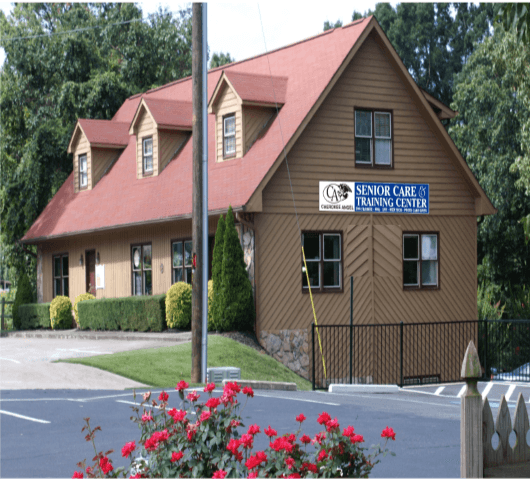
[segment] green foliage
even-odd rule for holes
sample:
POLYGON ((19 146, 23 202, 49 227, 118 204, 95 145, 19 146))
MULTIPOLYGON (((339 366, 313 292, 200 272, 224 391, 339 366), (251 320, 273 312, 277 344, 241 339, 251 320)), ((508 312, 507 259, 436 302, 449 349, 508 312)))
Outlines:
POLYGON ((211 59, 209 68, 211 69, 224 65, 231 63, 235 61, 230 55, 229 53, 215 52, 214 52, 211 59))
MULTIPOLYGON (((8 291, 0 292, 0 303, 3 298, 7 302, 14 302, 16 294, 16 288, 10 288, 8 291)), ((4 328, 7 330, 13 330, 13 318, 4 318, 4 328)), ((4 308, 4 313, 7 317, 7 315, 12 316, 12 304, 5 303, 4 308)))
POLYGON ((141 296, 87 300, 78 303, 80 329, 103 330, 146 331, 162 331, 166 328, 165 315, 165 294, 153 296, 141 296))
POLYGON ((95 299, 96 297, 90 293, 87 293, 89 292, 78 295, 76 298, 73 307, 73 309, 75 313, 75 320, 79 328, 80 323, 79 320, 78 306, 78 303, 82 301, 91 299, 95 299))
POLYGON ((50 311, 50 307, 51 303, 42 303, 36 304, 32 303, 19 306, 19 315, 21 323, 21 329, 24 330, 42 328, 51 328, 50 311))
POLYGON ((212 306, 213 300, 213 295, 214 291, 213 286, 213 281, 209 279, 208 284, 208 309, 207 322, 208 331, 212 331, 215 330, 213 322, 212 306))
POLYGON ((130 3, 62 3, 18 3, 8 17, 0 11, 0 46, 4 48, 6 58, 0 73, 0 123, 2 127, 0 183, 0 242, 7 265, 19 273, 27 272, 35 284, 36 259, 25 252, 17 243, 68 177, 73 167, 71 156, 67 154, 67 146, 78 118, 110 119, 128 96, 191 74, 191 9, 186 9, 176 14, 162 9, 143 20, 140 6, 130 3))
POLYGON ((171 286, 166 295, 166 316, 168 327, 187 330, 191 328, 192 305, 192 286, 185 282, 177 282, 171 286))
POLYGON ((218 314, 221 302, 221 291, 222 277, 221 277, 223 257, 223 253, 225 230, 225 221, 222 214, 218 221, 215 237, 214 247, 212 257, 212 268, 213 296, 211 308, 209 308, 209 314, 212 318, 212 326, 209 325, 209 329, 216 330, 220 330, 220 323, 221 313, 218 314))
POLYGON ((494 22, 500 22, 506 32, 514 29, 517 33, 520 41, 529 44, 530 38, 530 3, 505 3, 499 5, 499 9, 494 22))
POLYGON ((214 323, 218 329, 223 331, 236 330, 240 331, 253 330, 255 314, 252 288, 247 272, 242 250, 237 231, 234 225, 234 216, 230 205, 225 222, 222 269, 221 274, 221 284, 219 290, 219 304, 215 308, 216 319, 214 323))
POLYGON ((343 24, 341 20, 338 19, 335 23, 333 23, 327 20, 324 23, 323 31, 327 31, 328 30, 337 28, 342 27, 343 24))
POLYGON ((496 301, 494 290, 492 286, 487 286, 483 284, 478 285, 477 300, 478 320, 499 320, 502 318, 506 305, 500 306, 500 300, 496 301))
POLYGON ((60 329, 68 329, 72 327, 72 305, 69 297, 63 296, 56 296, 52 301, 50 305, 50 316, 51 326, 53 330, 60 329))
POLYGON ((18 310, 21 305, 26 304, 32 303, 34 300, 34 295, 27 275, 23 274, 18 283, 17 288, 16 294, 12 310, 13 320, 13 329, 21 329, 21 320, 18 314, 18 310))
POLYGON ((515 159, 526 154, 522 147, 524 126, 529 124, 529 91, 530 80, 529 57, 529 45, 524 49, 513 33, 505 33, 498 27, 494 35, 478 45, 461 72, 456 78, 453 109, 459 111, 459 115, 453 120, 449 131, 454 141, 487 195, 498 211, 496 215, 487 216, 478 228, 478 262, 485 266, 482 274, 487 282, 498 284, 506 291, 509 285, 529 285, 529 245, 526 245, 524 232, 520 220, 530 212, 529 194, 517 188, 518 174, 511 169, 515 159))

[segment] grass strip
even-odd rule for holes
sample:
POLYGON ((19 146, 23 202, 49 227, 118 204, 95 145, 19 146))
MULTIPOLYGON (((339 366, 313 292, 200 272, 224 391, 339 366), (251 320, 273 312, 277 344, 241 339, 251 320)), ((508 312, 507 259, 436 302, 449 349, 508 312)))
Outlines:
MULTIPOLYGON (((179 380, 191 381, 191 342, 180 345, 129 351, 83 358, 66 359, 58 360, 62 362, 80 364, 97 368, 113 373, 150 386, 164 388, 174 387, 179 380)), ((293 372, 273 358, 256 350, 231 339, 220 336, 208 336, 208 367, 239 367, 241 371, 241 378, 247 380, 275 381, 280 382, 296 382, 298 390, 311 390, 311 383, 293 372)))

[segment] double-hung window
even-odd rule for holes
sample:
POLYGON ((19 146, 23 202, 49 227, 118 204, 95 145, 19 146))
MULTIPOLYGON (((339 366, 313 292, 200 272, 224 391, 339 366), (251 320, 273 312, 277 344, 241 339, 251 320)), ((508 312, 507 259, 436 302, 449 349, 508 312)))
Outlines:
POLYGON ((223 156, 227 157, 236 156, 236 143, 235 114, 232 114, 223 118, 223 156))
POLYGON ((143 174, 151 174, 153 171, 153 141, 152 137, 142 139, 143 157, 143 174))
POLYGON ((78 156, 79 164, 79 187, 80 189, 85 188, 88 186, 88 175, 87 158, 87 154, 83 154, 78 156))
POLYGON ((342 237, 340 232, 303 232, 302 239, 306 261, 307 273, 306 271, 303 258, 302 265, 302 281, 303 291, 308 291, 308 276, 312 291, 327 292, 342 291, 342 237))
POLYGON ((53 295, 54 299, 57 295, 69 296, 69 269, 68 254, 62 254, 53 256, 53 295))
POLYGON ((178 282, 185 282, 191 284, 192 282, 192 243, 191 239, 186 241, 176 241, 172 242, 172 284, 178 282))
POLYGON ((355 109, 355 162, 356 166, 380 167, 392 167, 392 116, 391 112, 355 109))
POLYGON ((149 243, 144 245, 133 245, 131 250, 132 258, 132 295, 152 295, 152 247, 149 243))
POLYGON ((433 289, 439 287, 439 237, 437 233, 415 233, 403 233, 403 284, 404 288, 411 289, 429 288, 433 289))

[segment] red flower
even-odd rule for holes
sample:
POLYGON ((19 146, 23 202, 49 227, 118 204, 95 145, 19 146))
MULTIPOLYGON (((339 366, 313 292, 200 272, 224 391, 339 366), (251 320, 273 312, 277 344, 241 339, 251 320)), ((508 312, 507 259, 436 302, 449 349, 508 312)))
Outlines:
POLYGON ((183 391, 189 387, 189 384, 183 380, 182 380, 176 385, 175 389, 181 391, 183 391))
POLYGON ((289 457, 288 456, 285 460, 285 462, 289 470, 291 470, 295 464, 295 460, 293 458, 289 457))
POLYGON ((260 427, 256 424, 254 425, 249 426, 248 432, 247 433, 254 436, 255 435, 258 433, 260 433, 260 427))
POLYGON ((75 471, 72 477, 74 479, 80 479, 84 478, 82 472, 75 471))
POLYGON ((174 414, 172 416, 175 423, 183 421, 186 416, 186 411, 182 410, 176 410, 174 414))
POLYGON ((267 457, 265 453, 262 451, 258 451, 255 456, 250 456, 250 457, 245 464, 248 469, 251 470, 260 465, 260 463, 265 462, 267 461, 267 457))
POLYGON ((306 436, 305 434, 300 437, 300 441, 304 444, 309 444, 311 442, 311 438, 307 435, 306 436))
POLYGON ((287 440, 288 441, 292 444, 296 441, 296 437, 295 434, 292 433, 290 434, 286 436, 285 436, 287 440))
POLYGON ((236 420, 233 419, 232 421, 231 419, 230 426, 235 428, 239 426, 240 425, 240 421, 236 420))
POLYGON ((131 479, 138 479, 143 478, 142 474, 138 472, 133 476, 128 477, 131 479))
POLYGON ((169 395, 164 391, 162 391, 158 397, 159 401, 163 402, 167 402, 169 395))
POLYGON ((122 457, 128 457, 136 448, 135 441, 130 442, 126 443, 122 449, 122 457))
POLYGON ((231 451, 231 452, 234 456, 238 450, 240 443, 240 441, 236 439, 231 439, 227 445, 227 450, 231 451))
POLYGON ((106 474, 112 471, 113 470, 113 466, 112 465, 109 461, 108 457, 105 456, 101 458, 99 463, 100 467, 104 474, 106 474))
POLYGON ((251 472, 249 473, 247 478, 249 479, 253 479, 258 478, 258 476, 259 472, 257 471, 253 472, 251 472))
POLYGON ((322 425, 325 425, 329 420, 330 422, 331 418, 329 414, 325 412, 324 412, 320 414, 317 420, 318 423, 322 425))
POLYGON ((287 478, 290 479, 294 479, 301 478, 301 475, 300 474, 295 472, 295 473, 290 474, 287 478))
POLYGON ((339 428, 339 424, 336 417, 332 420, 329 420, 326 424, 326 429, 329 433, 330 432, 339 428))
POLYGON ((324 433, 318 433, 314 438, 312 441, 313 445, 314 443, 318 443, 320 446, 322 442, 326 437, 326 434, 324 433))
POLYGON ((178 461, 183 457, 183 453, 181 452, 172 452, 172 456, 170 461, 173 463, 177 462, 178 461))
POLYGON ((353 426, 349 426, 343 430, 343 436, 348 437, 350 437, 354 435, 354 428, 353 426))
POLYGON ((199 399, 200 395, 199 396, 195 390, 191 392, 187 395, 188 400, 192 401, 193 402, 197 401, 199 399))
POLYGON ((271 428, 271 426, 267 427, 269 428, 264 429, 264 433, 269 437, 277 436, 277 431, 271 428))
POLYGON ((253 441, 254 439, 253 435, 249 434, 245 434, 241 436, 240 443, 244 448, 252 449, 253 445, 253 441))
POLYGON ((311 472, 316 474, 318 473, 318 469, 316 465, 312 463, 303 462, 302 467, 304 469, 306 469, 311 472))
POLYGON ((223 470, 217 470, 214 474, 212 478, 215 479, 224 479, 227 474, 227 472, 223 470))
POLYGON ((173 417, 177 412, 176 408, 171 408, 173 409, 168 410, 166 413, 171 417, 173 417))
POLYGON ((193 438, 197 432, 198 422, 193 424, 188 424, 186 428, 187 436, 188 440, 191 442, 193 438))
POLYGON ((226 392, 230 391, 236 393, 234 394, 240 393, 241 389, 237 382, 227 382, 224 388, 224 392, 226 392))
POLYGON ((278 451, 279 451, 283 450, 290 454, 294 447, 293 446, 285 437, 277 437, 274 442, 270 442, 270 446, 273 450, 278 451))
POLYGON ((393 429, 387 426, 386 427, 382 432, 381 437, 387 438, 391 438, 394 442, 396 434, 393 429))
POLYGON ((203 422, 209 419, 211 415, 211 412, 209 411, 203 411, 200 416, 200 422, 203 422))
POLYGON ((144 413, 141 418, 142 420, 142 422, 153 421, 153 416, 150 414, 144 413))
POLYGON ((306 419, 306 417, 302 413, 296 417, 296 421, 301 423, 305 421, 306 419))
POLYGON ((86 473, 90 475, 94 474, 93 473, 93 469, 91 467, 87 467, 86 469, 86 473))
POLYGON ((319 462, 323 460, 328 458, 328 454, 327 454, 326 450, 321 450, 317 457, 317 462, 319 462))
POLYGON ((362 435, 354 434, 354 435, 350 437, 351 444, 352 443, 363 443, 364 441, 364 439, 362 435))
POLYGON ((206 385, 204 389, 204 392, 208 393, 212 392, 215 388, 215 383, 210 383, 206 385))
POLYGON ((213 408, 217 408, 220 404, 221 402, 219 398, 211 397, 205 404, 205 406, 211 409, 213 408))
POLYGON ((252 388, 247 386, 243 388, 242 392, 249 397, 254 397, 254 393, 252 388))

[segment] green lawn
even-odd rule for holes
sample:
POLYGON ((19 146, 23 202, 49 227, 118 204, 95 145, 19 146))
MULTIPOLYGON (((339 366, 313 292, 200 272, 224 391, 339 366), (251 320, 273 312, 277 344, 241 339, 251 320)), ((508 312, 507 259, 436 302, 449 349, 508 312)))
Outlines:
MULTIPOLYGON (((150 386, 166 388, 173 387, 182 379, 190 383, 191 371, 191 342, 176 346, 145 349, 91 357, 60 360, 64 362, 81 364, 102 369, 131 379, 150 386)), ((247 346, 225 337, 217 336, 208 336, 208 367, 220 367, 224 366, 237 367, 241 368, 241 379, 246 380, 255 380, 289 382, 296 382, 298 390, 311 390, 311 383, 294 373, 278 361, 247 346)))

